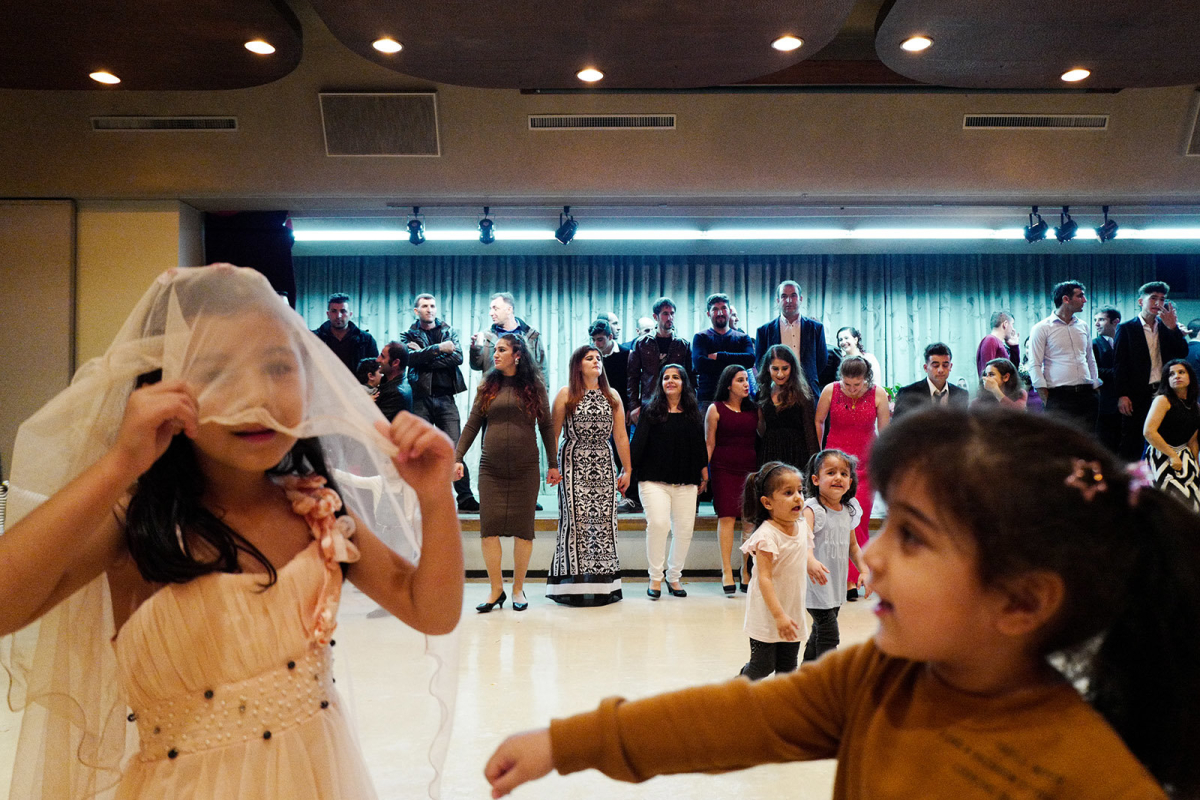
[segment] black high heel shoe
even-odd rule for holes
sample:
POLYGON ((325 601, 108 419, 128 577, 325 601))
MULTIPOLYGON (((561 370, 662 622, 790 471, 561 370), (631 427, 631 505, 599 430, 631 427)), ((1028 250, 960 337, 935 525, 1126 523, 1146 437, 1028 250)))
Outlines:
MULTIPOLYGON (((512 611, 521 612, 526 610, 529 606, 527 599, 523 602, 516 602, 516 593, 514 592, 513 600, 511 604, 512 611)), ((522 591, 523 598, 526 594, 522 591)))
MULTIPOLYGON (((497 607, 503 608, 504 602, 508 599, 506 594, 502 589, 502 591, 498 598, 494 601, 481 603, 476 606, 477 613, 488 613, 497 607)), ((514 608, 517 606, 514 602, 514 608)))
POLYGON ((723 591, 726 596, 732 596, 736 593, 737 589, 736 584, 723 584, 722 587, 723 591))
POLYGON ((661 596, 661 589, 653 589, 648 587, 646 591, 647 594, 650 599, 655 600, 659 599, 661 596))
POLYGON ((677 589, 673 587, 668 582, 667 587, 670 594, 675 597, 687 597, 687 591, 681 587, 677 589))

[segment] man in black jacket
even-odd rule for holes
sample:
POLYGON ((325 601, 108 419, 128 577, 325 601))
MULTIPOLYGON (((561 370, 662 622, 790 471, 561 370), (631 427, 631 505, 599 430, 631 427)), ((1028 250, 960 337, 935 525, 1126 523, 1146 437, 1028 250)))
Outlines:
POLYGON ((952 367, 952 356, 950 348, 943 343, 937 342, 927 346, 924 352, 926 377, 897 391, 893 419, 898 418, 904 413, 932 404, 950 407, 967 408, 970 394, 965 390, 948 382, 952 367))
POLYGON ((1114 370, 1118 397, 1118 409, 1123 416, 1119 455, 1128 461, 1140 460, 1144 448, 1143 427, 1151 402, 1160 382, 1163 365, 1174 359, 1186 359, 1188 352, 1186 337, 1179 328, 1175 307, 1166 299, 1171 287, 1160 281, 1154 281, 1141 286, 1137 302, 1140 314, 1118 326, 1114 342, 1115 358, 1114 370))
POLYGON ((1114 369, 1115 359, 1114 340, 1117 325, 1121 322, 1121 313, 1110 305, 1097 310, 1094 319, 1096 334, 1092 344, 1098 375, 1102 383, 1099 392, 1099 406, 1096 425, 1096 434, 1100 441, 1116 453, 1120 446, 1122 417, 1118 409, 1118 396, 1114 369))
MULTIPOLYGON (((456 445, 461 433, 461 419, 455 398, 457 394, 466 391, 466 384, 460 369, 464 359, 457 331, 437 316, 437 302, 433 295, 424 292, 416 297, 414 305, 415 322, 403 336, 408 352, 408 381, 411 386, 413 413, 430 422, 448 435, 456 445)), ((471 490, 469 475, 464 466, 464 476, 454 483, 459 511, 479 512, 479 505, 471 490)))
POLYGON ((401 411, 410 411, 412 407, 411 393, 404 380, 404 375, 408 350, 401 342, 393 341, 384 346, 378 358, 383 376, 376 399, 376 405, 390 423, 401 411))
POLYGON ((327 314, 328 320, 313 332, 330 348, 353 374, 363 358, 376 358, 379 354, 376 342, 370 333, 357 327, 351 320, 353 315, 349 305, 349 296, 343 293, 330 294, 327 304, 327 314))

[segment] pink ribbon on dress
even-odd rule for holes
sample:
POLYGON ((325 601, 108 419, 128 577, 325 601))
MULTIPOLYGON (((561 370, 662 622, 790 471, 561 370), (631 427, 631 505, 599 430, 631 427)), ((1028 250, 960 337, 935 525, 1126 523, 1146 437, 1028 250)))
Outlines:
POLYGON ((326 479, 320 475, 284 476, 281 483, 294 511, 304 518, 317 542, 325 567, 322 586, 318 595, 313 621, 312 634, 315 642, 322 646, 328 644, 336 627, 336 612, 340 599, 342 580, 340 564, 356 562, 360 557, 359 549, 350 539, 356 529, 354 518, 348 515, 334 516, 343 506, 341 499, 335 491, 326 487, 326 479))

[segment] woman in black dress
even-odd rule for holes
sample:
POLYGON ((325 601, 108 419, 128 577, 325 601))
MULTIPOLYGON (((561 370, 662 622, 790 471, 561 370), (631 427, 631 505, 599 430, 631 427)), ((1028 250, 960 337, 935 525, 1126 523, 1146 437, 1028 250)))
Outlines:
POLYGON ((804 471, 810 457, 820 450, 814 424, 815 408, 809 383, 792 350, 784 345, 775 345, 767 350, 758 374, 760 423, 759 428, 760 436, 757 457, 758 468, 771 461, 780 461, 804 471))
POLYGON ((1143 434, 1148 444, 1145 457, 1153 472, 1155 485, 1167 493, 1173 494, 1195 511, 1200 512, 1200 474, 1197 457, 1200 446, 1200 409, 1196 400, 1200 392, 1195 373, 1189 363, 1182 359, 1174 359, 1164 365, 1159 389, 1144 423, 1143 434))

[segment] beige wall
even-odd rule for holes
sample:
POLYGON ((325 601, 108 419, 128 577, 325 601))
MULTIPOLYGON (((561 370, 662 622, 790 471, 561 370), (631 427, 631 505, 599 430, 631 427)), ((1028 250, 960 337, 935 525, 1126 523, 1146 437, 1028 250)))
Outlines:
POLYGON ((78 364, 103 354, 131 310, 155 278, 167 268, 180 265, 185 258, 194 265, 199 251, 199 226, 191 222, 194 211, 177 202, 159 203, 81 203, 78 215, 78 281, 76 311, 76 356, 78 364))
POLYGON ((4 301, 6 327, 19 335, 0 350, 0 457, 4 479, 9 476, 13 444, 19 424, 67 385, 72 371, 72 309, 75 255, 75 206, 69 201, 0 201, 0 296, 4 301))

